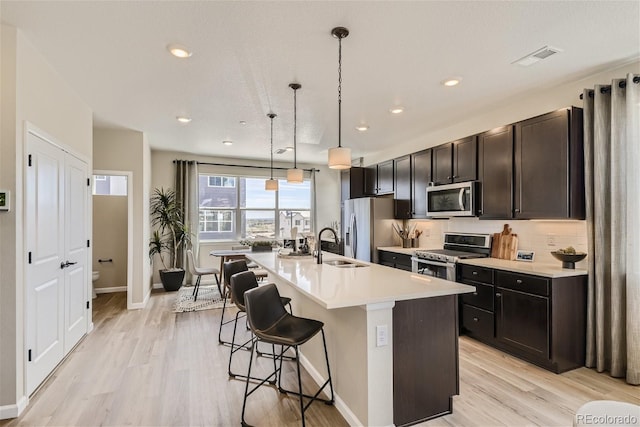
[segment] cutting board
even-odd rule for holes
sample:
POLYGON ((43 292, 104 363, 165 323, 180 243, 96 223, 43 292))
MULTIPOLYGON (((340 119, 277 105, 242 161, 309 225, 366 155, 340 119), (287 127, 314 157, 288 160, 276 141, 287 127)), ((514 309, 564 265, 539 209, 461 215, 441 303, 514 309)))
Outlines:
POLYGON ((505 224, 502 232, 493 234, 492 239, 492 244, 491 257, 500 259, 515 260, 516 256, 518 240, 517 234, 512 234, 512 230, 508 224, 505 224))

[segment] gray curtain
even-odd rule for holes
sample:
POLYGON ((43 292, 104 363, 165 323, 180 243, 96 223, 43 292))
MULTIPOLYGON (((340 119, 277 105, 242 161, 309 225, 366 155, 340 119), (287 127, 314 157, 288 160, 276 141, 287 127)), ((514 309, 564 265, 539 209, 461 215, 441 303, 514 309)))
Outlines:
POLYGON ((588 284, 587 341, 586 366, 596 368, 598 372, 608 371, 613 377, 625 377, 627 382, 636 385, 640 384, 640 168, 640 76, 629 74, 626 79, 614 79, 610 85, 596 85, 594 90, 584 90, 584 137, 589 279, 588 284))
POLYGON ((311 185, 311 215, 312 219, 311 230, 314 235, 319 231, 317 224, 317 207, 316 184, 316 170, 313 166, 310 173, 311 185))
MULTIPOLYGON (((193 253, 196 260, 198 259, 199 247, 198 232, 199 228, 198 167, 198 163, 194 161, 175 160, 175 189, 177 202, 182 206, 184 213, 184 219, 190 233, 193 253)), ((177 266, 186 269, 185 282, 187 283, 191 282, 192 278, 187 265, 187 256, 186 251, 180 251, 178 255, 178 261, 177 266)))

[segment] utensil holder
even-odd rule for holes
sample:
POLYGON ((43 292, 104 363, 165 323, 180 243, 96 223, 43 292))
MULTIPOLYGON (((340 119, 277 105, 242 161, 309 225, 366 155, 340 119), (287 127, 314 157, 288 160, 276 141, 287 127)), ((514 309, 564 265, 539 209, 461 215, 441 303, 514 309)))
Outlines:
POLYGON ((413 247, 412 245, 412 241, 415 239, 403 238, 402 241, 402 247, 405 248, 409 248, 413 247))
POLYGON ((412 248, 416 248, 419 247, 418 240, 418 238, 414 238, 410 239, 411 241, 411 246, 412 248))

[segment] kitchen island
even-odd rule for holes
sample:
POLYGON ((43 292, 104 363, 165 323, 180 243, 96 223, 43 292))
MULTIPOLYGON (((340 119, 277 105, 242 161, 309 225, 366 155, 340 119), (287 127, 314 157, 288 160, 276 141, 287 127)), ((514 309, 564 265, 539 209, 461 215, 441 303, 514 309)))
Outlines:
MULTIPOLYGON (((337 407, 350 425, 411 425, 452 411, 452 396, 458 393, 458 357, 457 334, 458 328, 457 295, 475 291, 474 287, 355 260, 328 253, 324 253, 324 264, 319 264, 312 258, 299 259, 281 258, 275 253, 248 253, 247 257, 269 272, 269 280, 276 284, 281 294, 291 297, 294 314, 324 321, 337 407), (357 263, 360 267, 331 265, 332 259, 357 263)), ((327 378, 321 340, 312 340, 302 347, 301 362, 317 383, 322 383, 327 378)))

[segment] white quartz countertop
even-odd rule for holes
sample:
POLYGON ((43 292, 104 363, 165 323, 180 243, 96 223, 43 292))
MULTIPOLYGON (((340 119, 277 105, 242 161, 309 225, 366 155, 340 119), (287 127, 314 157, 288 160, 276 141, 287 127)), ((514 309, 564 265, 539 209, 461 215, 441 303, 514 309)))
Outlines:
POLYGON ((339 259, 348 260, 368 266, 359 268, 342 268, 325 264, 317 264, 315 258, 299 259, 291 259, 279 258, 276 252, 250 252, 246 256, 272 274, 293 286, 326 309, 361 306, 404 300, 418 299, 474 292, 474 287, 365 262, 344 257, 323 251, 323 261, 339 259))
POLYGON ((414 255, 416 250, 425 250, 428 248, 405 248, 398 246, 395 246, 391 247, 379 247, 376 249, 391 252, 400 253, 398 254, 414 255))
POLYGON ((562 263, 552 264, 504 260, 495 258, 476 258, 460 260, 459 263, 490 268, 535 275, 553 278, 570 277, 575 276, 588 275, 587 269, 565 269, 561 267, 562 263))

